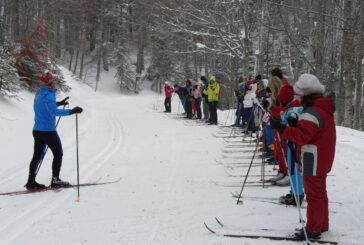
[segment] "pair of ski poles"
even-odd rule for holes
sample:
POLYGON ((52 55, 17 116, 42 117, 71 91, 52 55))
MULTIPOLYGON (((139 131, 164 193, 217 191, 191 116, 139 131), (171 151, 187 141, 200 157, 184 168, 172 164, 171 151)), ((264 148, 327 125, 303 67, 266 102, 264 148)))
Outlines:
MULTIPOLYGON (((78 199, 74 201, 76 202, 80 202, 80 192, 79 175, 79 159, 78 134, 78 113, 76 113, 76 146, 77 164, 77 181, 78 195, 78 199)), ((44 159, 49 147, 47 146, 44 152, 43 156, 40 161, 37 167, 35 174, 36 177, 37 175, 44 160, 44 159)), ((59 117, 56 124, 56 128, 57 128, 60 121, 61 117, 59 117)), ((64 104, 63 109, 65 109, 66 105, 65 106, 64 104)))

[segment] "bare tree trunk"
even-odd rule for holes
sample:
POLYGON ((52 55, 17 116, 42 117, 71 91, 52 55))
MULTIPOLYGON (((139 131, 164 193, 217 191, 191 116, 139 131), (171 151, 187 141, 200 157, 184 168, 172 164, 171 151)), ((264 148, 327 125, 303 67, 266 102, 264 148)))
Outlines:
POLYGON ((58 17, 55 24, 56 26, 56 33, 54 34, 55 38, 54 43, 55 41, 54 50, 55 56, 56 58, 60 58, 61 56, 61 29, 62 19, 58 17))
POLYGON ((80 66, 79 78, 81 79, 83 78, 84 66, 84 61, 85 51, 83 47, 82 49, 82 53, 81 57, 80 66))
MULTIPOLYGON (((354 129, 360 130, 361 123, 360 122, 361 119, 360 114, 361 110, 362 90, 363 83, 362 72, 362 60, 364 57, 363 55, 361 55, 360 55, 357 62, 356 73, 356 93, 355 98, 354 125, 353 124, 354 129)), ((359 49, 361 53, 362 54, 363 53, 364 39, 362 39, 361 42, 361 46, 359 49)))
POLYGON ((79 54, 79 49, 77 48, 75 60, 75 63, 73 73, 76 74, 78 64, 79 54))
POLYGON ((344 94, 345 98, 344 121, 344 126, 348 127, 352 126, 353 115, 352 104, 353 90, 354 84, 352 78, 352 69, 353 41, 353 31, 352 4, 352 0, 346 0, 345 2, 344 11, 345 19, 343 39, 343 44, 342 55, 344 56, 343 71, 345 86, 344 84, 345 90, 344 94))
POLYGON ((69 68, 68 68, 71 72, 73 60, 74 55, 74 51, 71 47, 69 54, 70 52, 70 55, 69 68))
POLYGON ((139 93, 139 87, 143 70, 144 70, 144 49, 145 43, 144 45, 145 39, 145 27, 144 25, 140 25, 138 31, 138 42, 137 55, 136 74, 136 78, 134 90, 135 93, 139 93))
POLYGON ((317 28, 315 28, 314 42, 314 46, 313 48, 316 72, 315 76, 316 75, 322 83, 325 83, 324 78, 324 65, 325 43, 325 13, 327 0, 323 0, 325 1, 317 1, 313 3, 316 4, 317 12, 319 12, 318 19, 317 28))
MULTIPOLYGON (((362 14, 361 17, 361 31, 359 45, 358 52, 358 56, 356 66, 356 94, 355 109, 354 124, 354 128, 359 130, 361 128, 363 131, 364 127, 364 119, 362 118, 364 114, 364 108, 362 105, 363 89, 362 91, 363 81, 363 73, 362 69, 364 61, 364 14, 362 14)), ((362 4, 362 7, 364 7, 364 4, 362 4)))
POLYGON ((101 48, 102 50, 102 47, 101 47, 98 52, 98 55, 97 60, 98 58, 97 66, 96 81, 95 92, 96 92, 98 88, 98 84, 100 79, 101 69, 102 51, 101 48))

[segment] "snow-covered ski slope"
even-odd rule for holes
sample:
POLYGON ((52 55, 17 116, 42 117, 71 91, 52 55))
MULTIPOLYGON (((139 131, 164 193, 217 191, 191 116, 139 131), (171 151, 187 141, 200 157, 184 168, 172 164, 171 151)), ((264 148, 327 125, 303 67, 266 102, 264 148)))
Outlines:
MULTIPOLYGON (((71 106, 82 106, 85 112, 79 116, 80 137, 79 141, 81 182, 114 180, 120 178, 120 183, 82 188, 80 202, 75 202, 78 190, 68 189, 16 196, 0 196, 0 244, 25 244, 30 245, 56 244, 159 245, 184 244, 189 245, 216 244, 297 244, 296 242, 226 238, 213 235, 204 228, 203 221, 214 229, 221 230, 213 217, 218 217, 227 227, 223 230, 232 233, 278 235, 287 235, 299 226, 297 210, 292 207, 281 206, 255 197, 278 197, 289 192, 287 187, 260 188, 247 186, 243 194, 243 205, 237 205, 230 192, 240 191, 240 187, 222 187, 214 183, 239 185, 244 179, 234 176, 245 175, 247 169, 224 164, 240 160, 223 158, 221 149, 227 143, 221 138, 213 137, 213 133, 223 130, 215 126, 200 126, 194 123, 175 119, 179 106, 177 98, 173 99, 172 115, 156 112, 163 110, 163 97, 147 91, 139 95, 121 95, 116 86, 103 81, 97 94, 90 87, 74 80, 69 72, 64 70, 65 76, 73 90, 69 93, 71 106), (263 229, 274 229, 270 231, 259 231, 263 229)), ((333 170, 328 178, 328 191, 330 203, 330 231, 322 236, 325 240, 337 241, 341 244, 364 244, 364 206, 363 157, 364 133, 338 127, 337 151, 333 170)), ((32 128, 33 124, 33 94, 23 92, 21 101, 0 100, 0 192, 22 190, 26 181, 33 148, 32 128)), ((58 129, 63 145, 64 154, 61 178, 76 183, 75 116, 62 118, 58 129)), ((37 179, 40 183, 49 184, 51 175, 51 165, 52 155, 49 151, 37 179)), ((254 167, 247 181, 259 181, 260 167, 254 167)), ((227 113, 221 111, 219 120, 224 123, 227 113)), ((272 167, 267 167, 267 174, 272 174, 272 167)), ((67 95, 59 94, 59 100, 67 95)), ((241 153, 249 156, 253 153, 241 153)), ((248 158, 240 162, 249 162, 248 158)))

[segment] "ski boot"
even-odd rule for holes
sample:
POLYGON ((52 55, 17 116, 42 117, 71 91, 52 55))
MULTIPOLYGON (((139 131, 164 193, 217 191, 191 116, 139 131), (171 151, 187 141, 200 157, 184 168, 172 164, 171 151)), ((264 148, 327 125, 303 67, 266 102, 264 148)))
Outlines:
MULTIPOLYGON (((297 206, 297 205, 294 195, 293 195, 290 193, 285 196, 282 196, 279 201, 280 201, 281 204, 296 206, 297 206)), ((304 198, 304 194, 299 196, 298 195, 298 199, 301 206, 304 198)))
POLYGON ((66 187, 70 186, 69 182, 65 181, 63 181, 58 177, 53 177, 51 183, 51 187, 54 188, 62 187, 66 187))
MULTIPOLYGON (((310 232, 306 230, 307 236, 309 240, 316 240, 320 239, 321 234, 320 232, 316 233, 310 232)), ((306 239, 305 236, 303 228, 301 229, 295 233, 294 232, 295 238, 296 238, 300 240, 304 240, 306 239)))
POLYGON ((281 172, 278 172, 278 174, 276 176, 269 179, 268 182, 275 182, 280 180, 285 177, 285 174, 281 172))
POLYGON ((283 202, 287 199, 289 199, 293 196, 291 192, 283 196, 279 196, 281 197, 279 199, 280 203, 285 203, 283 202))
POLYGON ((290 177, 287 175, 286 174, 283 178, 275 182, 276 185, 281 186, 286 186, 290 185, 290 177))
POLYGON ((34 179, 34 181, 28 181, 24 186, 27 190, 31 191, 35 190, 46 189, 47 187, 45 185, 37 183, 34 179))

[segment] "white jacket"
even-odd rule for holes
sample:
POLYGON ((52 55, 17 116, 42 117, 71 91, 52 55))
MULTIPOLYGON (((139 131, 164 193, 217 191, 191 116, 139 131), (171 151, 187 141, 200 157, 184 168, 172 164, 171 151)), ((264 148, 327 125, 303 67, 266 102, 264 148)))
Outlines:
POLYGON ((244 104, 244 108, 249 108, 253 107, 253 99, 257 97, 256 96, 257 84, 253 84, 251 85, 252 89, 251 90, 247 90, 246 95, 245 93, 243 104, 244 104))

